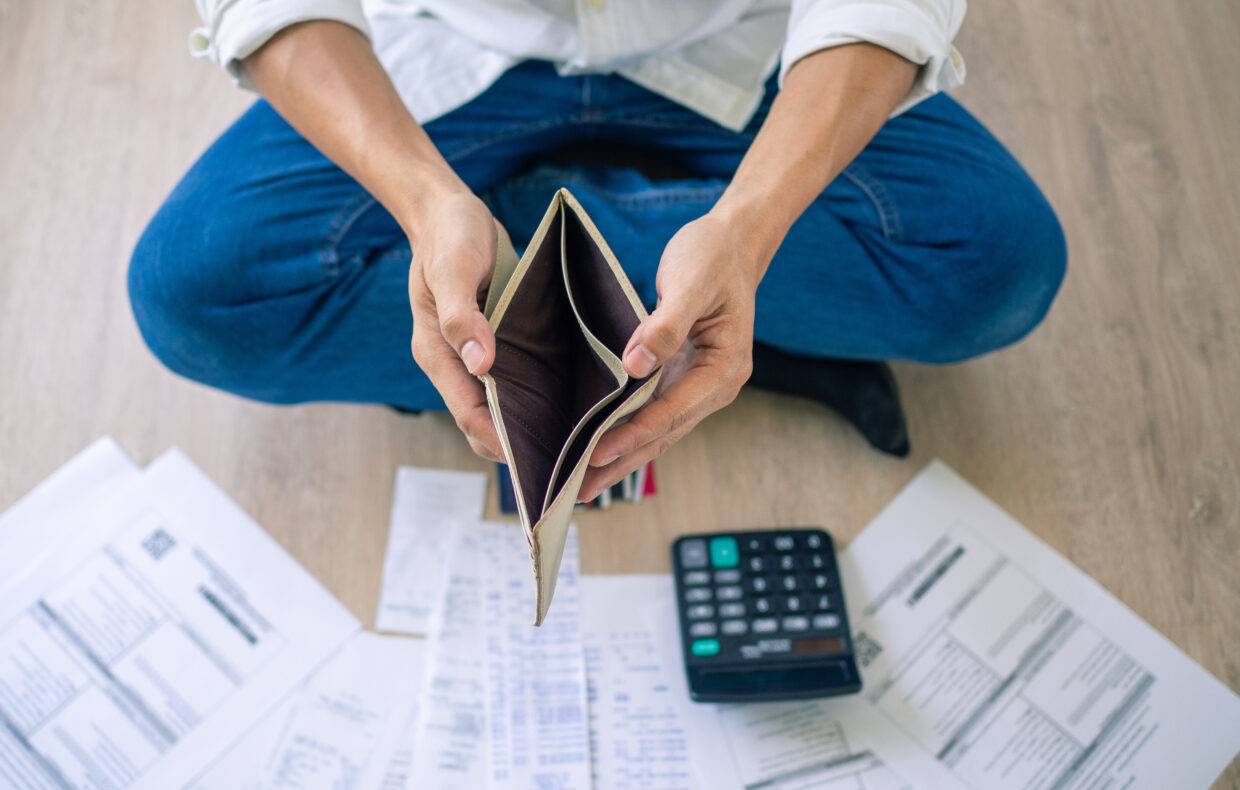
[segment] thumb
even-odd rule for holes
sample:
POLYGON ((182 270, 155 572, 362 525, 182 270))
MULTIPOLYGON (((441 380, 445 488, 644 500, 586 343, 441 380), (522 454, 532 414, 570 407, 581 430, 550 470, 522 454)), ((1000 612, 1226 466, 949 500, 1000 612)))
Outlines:
POLYGON ((642 378, 648 376, 677 352, 683 344, 697 318, 687 306, 665 299, 639 326, 630 339, 623 356, 624 367, 631 377, 642 378))
POLYGON ((480 375, 487 372, 494 361, 495 341, 490 325, 479 309, 475 296, 467 290, 455 290, 450 293, 434 293, 441 334, 447 342, 456 352, 472 375, 480 375))

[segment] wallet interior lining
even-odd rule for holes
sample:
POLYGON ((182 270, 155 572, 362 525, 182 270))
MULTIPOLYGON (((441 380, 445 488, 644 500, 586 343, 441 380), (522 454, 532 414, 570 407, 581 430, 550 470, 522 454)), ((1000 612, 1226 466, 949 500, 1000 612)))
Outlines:
MULTIPOLYGON (((638 315, 599 246, 594 242, 576 213, 566 208, 563 212, 563 256, 564 280, 572 295, 572 303, 586 328, 618 361, 640 321, 638 315)), ((617 381, 612 378, 613 396, 609 400, 613 408, 600 409, 581 426, 565 452, 546 499, 547 506, 567 480, 585 452, 594 434, 614 411, 642 386, 647 379, 634 379, 625 375, 617 393, 617 381)))
POLYGON ((564 282, 561 254, 561 231, 565 212, 559 211, 537 249, 496 330, 497 354, 490 372, 496 386, 501 415, 517 468, 513 469, 521 504, 530 520, 536 520, 553 497, 548 495, 558 460, 571 469, 577 462, 560 456, 576 425, 598 404, 614 395, 619 386, 612 372, 591 347, 579 327, 564 282))

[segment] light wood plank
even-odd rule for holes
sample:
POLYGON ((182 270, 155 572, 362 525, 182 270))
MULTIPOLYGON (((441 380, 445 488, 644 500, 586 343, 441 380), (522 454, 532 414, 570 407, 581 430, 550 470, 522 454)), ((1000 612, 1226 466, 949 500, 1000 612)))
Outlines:
MULTIPOLYGON (((1143 3, 1006 2, 974 3, 959 42, 971 74, 959 95, 1025 163, 1064 219, 1071 255, 1069 279, 1047 323, 1026 342, 981 360, 943 368, 898 366, 913 434, 914 455, 904 463, 875 455, 836 416, 808 403, 748 392, 670 452, 658 467, 661 492, 653 501, 581 517, 585 570, 605 573, 668 570, 667 545, 680 532, 758 525, 821 524, 847 543, 930 458, 941 457, 1233 688, 1240 689, 1240 333, 1240 80, 1240 5, 1224 0, 1143 3)), ((400 417, 381 408, 325 405, 281 409, 244 402, 177 379, 159 367, 141 344, 128 309, 124 274, 129 250, 164 195, 189 164, 249 102, 212 66, 189 58, 184 40, 197 23, 190 3, 0 1, 0 237, 7 243, 0 278, 0 505, 5 508, 91 439, 109 432, 142 463, 177 443, 362 619, 373 618, 395 466, 405 464, 484 470, 444 416, 400 417)), ((1240 789, 1240 765, 1233 765, 1215 787, 1240 789)))

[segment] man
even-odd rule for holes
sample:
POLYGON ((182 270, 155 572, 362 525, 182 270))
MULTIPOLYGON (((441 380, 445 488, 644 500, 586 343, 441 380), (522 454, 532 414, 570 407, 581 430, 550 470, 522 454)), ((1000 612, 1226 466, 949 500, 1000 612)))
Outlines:
POLYGON ((1015 342, 1042 320, 1064 274, 1066 246, 1053 212, 1025 172, 982 126, 940 90, 960 84, 965 66, 951 43, 964 15, 963 0, 737 0, 425 0, 197 0, 205 23, 190 45, 265 97, 224 134, 178 184, 137 245, 129 273, 137 324, 156 355, 177 373, 244 396, 279 403, 325 400, 375 402, 412 410, 448 407, 477 454, 498 459, 501 449, 476 375, 490 369, 495 339, 477 306, 493 270, 497 224, 524 245, 557 187, 568 186, 591 214, 652 313, 631 338, 622 360, 639 377, 670 360, 665 391, 599 443, 581 494, 584 500, 656 456, 750 383, 816 398, 841 410, 878 448, 900 455, 909 450, 893 379, 881 359, 954 362, 1015 342), (606 159, 623 146, 666 174, 563 160, 558 151, 576 146, 606 159))

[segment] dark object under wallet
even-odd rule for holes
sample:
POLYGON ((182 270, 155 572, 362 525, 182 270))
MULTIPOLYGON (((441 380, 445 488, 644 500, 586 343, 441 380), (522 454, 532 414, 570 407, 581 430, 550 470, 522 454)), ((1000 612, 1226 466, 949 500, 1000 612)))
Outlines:
POLYGON ((541 624, 550 605, 573 511, 590 458, 601 435, 644 404, 653 395, 661 370, 641 380, 629 377, 620 358, 629 339, 647 313, 615 257, 577 200, 565 189, 559 190, 519 262, 506 238, 501 237, 495 272, 484 311, 496 336, 495 362, 482 379, 516 494, 518 513, 529 544, 537 591, 535 625, 541 624))

